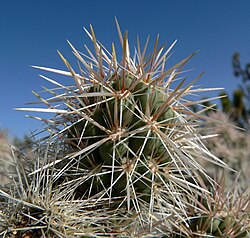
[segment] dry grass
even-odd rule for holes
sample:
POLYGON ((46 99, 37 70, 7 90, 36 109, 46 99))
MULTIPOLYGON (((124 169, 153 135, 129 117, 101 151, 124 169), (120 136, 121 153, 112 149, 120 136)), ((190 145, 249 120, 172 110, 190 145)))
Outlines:
POLYGON ((0 130, 0 184, 2 185, 6 184, 10 181, 9 178, 8 174, 12 171, 13 171, 13 162, 10 144, 9 144, 10 142, 6 131, 2 130, 0 130))

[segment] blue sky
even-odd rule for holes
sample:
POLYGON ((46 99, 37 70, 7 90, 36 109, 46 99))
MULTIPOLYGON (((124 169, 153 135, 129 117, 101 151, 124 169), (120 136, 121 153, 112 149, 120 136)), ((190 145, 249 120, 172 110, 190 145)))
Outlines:
POLYGON ((224 87, 229 93, 235 88, 240 80, 233 76, 231 65, 231 56, 236 51, 240 52, 243 64, 250 61, 250 0, 208 0, 204 1, 194 0, 140 0, 115 1, 111 0, 102 1, 94 0, 89 1, 79 0, 62 0, 58 1, 52 0, 33 1, 29 0, 2 0, 0 10, 0 77, 1 83, 0 106, 0 127, 7 129, 11 135, 21 136, 37 128, 41 128, 41 124, 25 117, 27 113, 12 110, 16 107, 23 107, 26 102, 34 101, 35 97, 30 91, 40 91, 42 86, 51 86, 38 76, 41 72, 28 66, 33 65, 49 66, 55 68, 66 69, 56 51, 60 50, 68 60, 74 64, 75 60, 65 39, 69 39, 74 46, 81 51, 84 43, 91 44, 82 27, 90 28, 88 24, 92 24, 99 40, 110 49, 111 43, 115 42, 119 46, 114 18, 116 16, 123 30, 128 29, 131 47, 132 49, 138 33, 142 42, 145 42, 147 36, 150 35, 152 43, 155 37, 159 32, 161 42, 167 42, 169 46, 174 40, 178 40, 171 60, 176 63, 188 55, 198 50, 200 51, 191 61, 186 69, 194 69, 194 73, 187 73, 191 81, 193 76, 205 71, 206 72, 199 83, 205 87, 224 87))

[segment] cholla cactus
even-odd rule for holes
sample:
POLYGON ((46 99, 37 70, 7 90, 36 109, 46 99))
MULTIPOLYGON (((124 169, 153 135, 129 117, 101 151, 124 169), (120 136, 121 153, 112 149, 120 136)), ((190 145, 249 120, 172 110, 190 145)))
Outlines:
MULTIPOLYGON (((12 178, 14 183, 9 185, 9 192, 0 190, 2 202, 0 204, 0 236, 8 238, 31 237, 72 237, 86 235, 90 237, 97 235, 99 231, 104 231, 103 220, 108 218, 108 213, 105 209, 92 211, 90 201, 84 200, 75 200, 73 195, 78 183, 70 183, 54 188, 53 183, 54 169, 44 169, 37 173, 34 173, 34 170, 41 168, 48 160, 50 156, 55 156, 56 152, 49 154, 47 149, 45 158, 36 157, 36 162, 32 163, 30 156, 28 157, 20 155, 20 151, 16 151, 13 147, 13 157, 16 173, 12 173, 12 178)), ((100 202, 97 206, 102 206, 100 202)))
MULTIPOLYGON (((249 188, 250 180, 249 172, 250 162, 250 137, 249 133, 238 129, 230 119, 229 115, 222 112, 216 111, 218 112, 210 112, 209 115, 212 119, 221 121, 222 122, 219 126, 214 123, 212 130, 214 133, 218 134, 218 136, 210 138, 207 141, 211 152, 217 156, 222 160, 229 165, 229 167, 235 170, 234 172, 229 170, 225 170, 222 168, 207 165, 209 173, 212 177, 224 174, 226 178, 225 187, 230 187, 233 181, 239 176, 238 180, 237 180, 239 188, 240 186, 243 191, 249 188), (240 172, 240 175, 237 173, 240 172)), ((209 129, 207 132, 209 133, 209 129)))
POLYGON ((175 230, 173 237, 177 238, 186 237, 215 237, 250 238, 250 191, 249 189, 242 193, 238 191, 242 189, 239 188, 237 183, 231 184, 231 187, 226 193, 225 188, 225 177, 219 182, 220 186, 217 186, 213 191, 211 196, 204 197, 200 198, 199 204, 196 204, 201 207, 200 211, 190 208, 188 212, 190 217, 188 221, 189 226, 186 226, 183 224, 176 229, 175 230), (203 213, 200 212, 203 210, 203 213))
POLYGON ((151 54, 147 54, 147 41, 145 47, 141 48, 139 41, 134 57, 131 58, 127 34, 122 35, 117 22, 119 36, 122 47, 122 60, 118 63, 114 44, 111 53, 96 39, 93 29, 86 31, 94 46, 94 54, 85 45, 88 55, 79 52, 69 43, 79 62, 79 74, 75 71, 61 53, 59 54, 69 71, 60 70, 36 66, 34 67, 74 78, 75 85, 65 85, 42 75, 40 76, 56 86, 53 90, 45 88, 46 93, 51 93, 52 97, 46 98, 40 94, 35 94, 38 98, 47 108, 24 108, 19 110, 56 113, 51 119, 34 117, 46 123, 46 129, 52 134, 48 139, 44 138, 43 143, 48 149, 46 154, 59 148, 59 153, 55 154, 41 164, 30 174, 50 173, 50 180, 43 180, 52 191, 56 191, 58 204, 80 204, 78 208, 73 209, 76 216, 75 231, 71 230, 72 224, 68 225, 66 218, 60 228, 51 225, 50 220, 55 217, 47 215, 47 226, 59 230, 66 237, 96 234, 111 234, 123 237, 159 236, 164 234, 168 234, 174 224, 186 222, 188 216, 186 209, 191 206, 195 206, 196 196, 204 196, 209 193, 202 185, 201 175, 209 182, 213 183, 198 161, 206 160, 221 166, 227 166, 217 158, 204 146, 202 140, 208 136, 201 136, 200 131, 206 127, 205 117, 201 112, 194 113, 190 108, 195 104, 204 102, 203 100, 191 101, 188 97, 206 89, 193 88, 193 84, 199 77, 185 86, 185 79, 179 78, 184 66, 193 54, 186 58, 169 69, 164 68, 175 41, 165 52, 163 46, 158 48, 158 36, 151 54), (90 208, 92 213, 88 215, 88 230, 84 224, 78 224, 90 208), (64 196, 59 196, 60 192, 68 190, 71 185, 71 193, 64 196), (89 233, 89 229, 95 230, 89 233))

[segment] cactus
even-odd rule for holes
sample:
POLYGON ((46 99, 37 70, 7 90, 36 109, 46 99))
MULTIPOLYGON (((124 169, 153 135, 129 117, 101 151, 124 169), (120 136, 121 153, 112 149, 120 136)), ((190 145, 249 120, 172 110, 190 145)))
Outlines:
POLYGON ((91 211, 87 202, 87 204, 82 201, 73 199, 74 188, 79 185, 70 183, 54 188, 52 183, 55 170, 51 168, 39 170, 48 160, 51 155, 46 149, 46 157, 40 158, 36 158, 36 162, 32 162, 31 158, 24 155, 21 156, 19 151, 13 148, 13 157, 16 173, 12 173, 12 178, 14 183, 10 184, 8 192, 0 189, 1 199, 0 208, 0 237, 11 237, 15 238, 22 237, 29 237, 33 238, 38 237, 75 237, 74 234, 79 234, 89 235, 86 237, 93 237, 92 235, 97 233, 105 229, 101 223, 103 223, 104 216, 107 216, 107 211, 91 211), (89 217, 92 214, 92 224, 89 217), (34 169, 39 172, 34 173, 34 169), (95 226, 91 225, 95 222, 95 226))
POLYGON ((223 92, 219 95, 221 96, 221 100, 222 108, 223 112, 228 113, 231 111, 232 107, 231 103, 232 104, 227 93, 223 92))
POLYGON ((237 184, 243 191, 248 189, 250 181, 249 175, 250 157, 250 136, 247 132, 240 130, 237 127, 234 121, 233 122, 229 115, 218 111, 216 112, 209 112, 209 117, 215 121, 212 126, 210 130, 207 130, 206 134, 214 133, 218 135, 218 136, 207 139, 207 145, 211 152, 216 155, 233 169, 234 171, 212 166, 208 164, 203 164, 207 169, 208 173, 211 177, 225 175, 225 184, 226 190, 231 187, 231 185, 238 176, 237 184), (220 120, 221 124, 215 123, 220 120))
MULTIPOLYGON (((213 184, 213 182, 199 163, 200 160, 207 160, 221 166, 226 166, 223 162, 210 153, 203 143, 200 131, 206 128, 205 116, 199 112, 195 113, 191 110, 192 106, 201 101, 191 101, 187 98, 201 90, 192 87, 201 75, 189 84, 185 84, 186 79, 179 78, 183 68, 193 54, 168 69, 164 68, 167 62, 168 55, 174 43, 164 52, 164 46, 158 47, 158 36, 155 42, 154 49, 150 56, 146 56, 148 41, 142 50, 139 40, 135 56, 131 59, 127 33, 123 37, 119 26, 116 21, 122 49, 122 61, 118 63, 114 44, 111 53, 97 40, 92 27, 89 32, 85 29, 93 43, 95 54, 86 47, 89 56, 78 51, 69 43, 79 63, 79 73, 76 73, 64 56, 59 52, 61 58, 67 67, 68 71, 36 66, 36 68, 70 77, 75 81, 75 85, 64 85, 41 74, 42 78, 55 85, 55 89, 46 89, 46 93, 52 93, 51 97, 47 98, 35 93, 40 102, 49 108, 18 108, 22 110, 56 113, 51 119, 34 117, 46 123, 45 127, 51 134, 45 136, 39 149, 41 158, 46 158, 45 162, 38 164, 38 168, 30 174, 48 173, 51 177, 49 181, 44 178, 43 182, 51 189, 49 193, 55 196, 62 204, 62 209, 74 211, 75 226, 72 230, 71 215, 58 226, 51 225, 50 220, 52 216, 48 215, 46 226, 51 227, 51 232, 58 230, 65 236, 88 236, 100 234, 113 235, 124 237, 140 237, 148 235, 159 236, 168 234, 177 221, 185 222, 188 217, 186 208, 193 205, 197 195, 208 194, 207 190, 203 188, 201 176, 213 184), (88 219, 88 227, 80 222, 87 213, 88 219), (64 196, 57 195, 69 190, 64 196), (48 158, 47 153, 53 155, 48 158)), ((32 203, 37 203, 33 198, 32 203)))
POLYGON ((181 237, 223 237, 246 238, 250 237, 250 215, 250 190, 246 190, 244 193, 240 192, 236 181, 227 192, 225 195, 225 178, 220 181, 220 185, 213 189, 212 194, 206 197, 201 197, 199 205, 200 207, 200 211, 191 209, 189 210, 191 219, 188 220, 189 226, 185 226, 185 227, 182 231, 177 229, 175 231, 174 238, 181 237), (200 214, 203 209, 204 213, 200 214))

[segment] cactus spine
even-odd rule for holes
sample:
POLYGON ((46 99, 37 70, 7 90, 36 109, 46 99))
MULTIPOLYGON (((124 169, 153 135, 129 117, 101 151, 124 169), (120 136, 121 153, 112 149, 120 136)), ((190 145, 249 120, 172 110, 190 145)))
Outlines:
MULTIPOLYGON (((47 123, 46 128, 51 134, 50 139, 44 139, 44 144, 50 150, 54 151, 56 147, 60 147, 60 152, 56 158, 52 156, 32 174, 45 171, 53 175, 51 181, 52 193, 59 189, 68 189, 70 184, 74 185, 69 196, 72 201, 81 204, 76 210, 77 218, 76 232, 70 231, 72 236, 79 234, 88 234, 86 226, 81 225, 79 221, 91 206, 93 214, 89 216, 89 223, 92 228, 100 228, 99 233, 110 234, 118 234, 122 237, 168 234, 168 230, 176 221, 185 222, 187 218, 186 208, 193 205, 197 195, 208 194, 207 190, 202 187, 200 175, 212 182, 198 161, 202 159, 211 161, 224 167, 226 165, 209 152, 202 142, 203 138, 200 134, 198 127, 205 124, 204 117, 197 113, 193 113, 189 107, 197 102, 187 100, 190 95, 200 91, 192 86, 199 77, 189 84, 185 85, 185 79, 179 78, 183 68, 193 54, 186 58, 169 69, 165 68, 169 52, 173 48, 174 43, 165 52, 163 47, 158 47, 158 36, 155 42, 154 49, 150 56, 146 56, 147 45, 142 49, 139 42, 135 53, 135 57, 131 59, 127 33, 122 36, 118 22, 117 24, 118 32, 122 48, 122 60, 118 63, 114 44, 111 53, 98 41, 92 28, 87 33, 93 43, 94 49, 94 54, 86 47, 89 57, 79 52, 69 43, 80 65, 78 74, 60 52, 59 54, 69 71, 34 66, 40 69, 72 77, 76 85, 67 86, 46 77, 41 76, 58 88, 46 90, 53 95, 49 98, 45 98, 41 95, 37 95, 41 103, 49 108, 22 108, 18 110, 24 110, 56 113, 52 119, 39 118, 47 123), (106 212, 105 222, 102 217, 98 219, 101 210, 106 212), (172 90, 172 84, 178 82, 176 86, 172 90)), ((69 230, 60 228, 64 235, 68 235, 69 230)))

